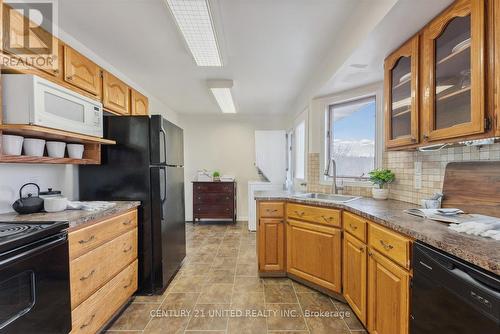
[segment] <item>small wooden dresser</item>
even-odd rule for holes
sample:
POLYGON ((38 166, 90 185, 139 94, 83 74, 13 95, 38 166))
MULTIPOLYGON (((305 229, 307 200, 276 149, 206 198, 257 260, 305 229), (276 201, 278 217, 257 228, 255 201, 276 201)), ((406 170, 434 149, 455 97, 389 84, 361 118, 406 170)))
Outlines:
POLYGON ((236 222, 236 182, 193 182, 193 221, 204 219, 230 219, 236 222))

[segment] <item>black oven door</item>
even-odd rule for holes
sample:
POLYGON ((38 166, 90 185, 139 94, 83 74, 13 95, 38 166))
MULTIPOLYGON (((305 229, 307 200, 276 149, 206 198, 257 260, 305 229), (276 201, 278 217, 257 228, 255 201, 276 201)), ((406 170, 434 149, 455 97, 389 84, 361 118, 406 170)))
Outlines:
POLYGON ((10 252, 0 254, 0 333, 18 334, 39 333, 55 334, 60 333, 69 333, 71 329, 71 318, 69 272, 69 262, 67 234, 63 233, 43 239, 10 252))

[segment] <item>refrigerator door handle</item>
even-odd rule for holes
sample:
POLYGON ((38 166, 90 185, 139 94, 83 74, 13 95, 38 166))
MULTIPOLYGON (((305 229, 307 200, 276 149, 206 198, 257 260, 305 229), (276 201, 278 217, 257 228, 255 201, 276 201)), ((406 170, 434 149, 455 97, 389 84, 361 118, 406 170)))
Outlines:
POLYGON ((166 133, 162 126, 160 126, 159 132, 163 139, 163 143, 164 157, 164 161, 160 161, 160 163, 165 163, 166 165, 167 159, 167 146, 166 133))
POLYGON ((166 200, 167 180, 166 181, 167 176, 166 167, 160 167, 160 171, 163 171, 163 182, 161 182, 160 187, 160 200, 162 204, 165 203, 166 200))

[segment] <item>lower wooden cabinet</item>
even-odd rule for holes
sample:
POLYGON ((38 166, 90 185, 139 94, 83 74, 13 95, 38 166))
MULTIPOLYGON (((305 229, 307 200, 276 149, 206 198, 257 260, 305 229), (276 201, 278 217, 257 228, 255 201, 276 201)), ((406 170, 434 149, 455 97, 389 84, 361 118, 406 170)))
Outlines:
POLYGON ((341 289, 341 230, 332 227, 292 220, 288 220, 287 225, 287 272, 301 278, 334 292, 340 293, 341 289))
POLYGON ((370 250, 368 264, 368 329, 370 333, 383 334, 405 334, 409 332, 409 286, 410 276, 408 272, 374 250, 370 250))
POLYGON ((347 233, 344 234, 343 251, 343 295, 361 322, 366 326, 367 310, 367 246, 353 236, 347 233))
POLYGON ((283 219, 279 218, 277 219, 261 218, 259 221, 259 254, 258 258, 259 264, 259 271, 272 272, 285 272, 285 223, 283 219))

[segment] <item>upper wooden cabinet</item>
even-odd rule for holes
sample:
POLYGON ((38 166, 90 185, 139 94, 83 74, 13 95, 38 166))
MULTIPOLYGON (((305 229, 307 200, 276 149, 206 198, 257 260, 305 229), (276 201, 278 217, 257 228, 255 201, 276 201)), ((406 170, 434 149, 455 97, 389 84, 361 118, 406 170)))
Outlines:
POLYGON ((99 66, 70 47, 66 45, 64 47, 64 81, 65 81, 96 96, 101 96, 101 71, 99 66))
POLYGON ((418 143, 419 131, 419 88, 419 36, 416 36, 407 42, 387 58, 384 65, 385 70, 384 95, 386 147, 397 147, 411 145, 418 143))
POLYGON ((423 85, 424 89, 423 102, 424 127, 422 137, 425 142, 466 136, 483 133, 485 129, 485 64, 486 60, 485 51, 485 0, 458 0, 424 29, 422 37, 423 51, 423 85))
POLYGON ((410 276, 408 272, 380 254, 373 250, 370 250, 368 264, 368 329, 370 333, 385 334, 405 334, 409 333, 409 284, 410 276))
POLYGON ((287 272, 301 278, 334 292, 340 293, 341 289, 341 230, 328 226, 291 220, 288 220, 286 233, 287 239, 287 272))
POLYGON ((131 115, 135 115, 139 116, 144 115, 148 115, 149 113, 149 105, 148 98, 144 95, 137 91, 138 90, 131 89, 131 104, 130 109, 131 115))
POLYGON ((123 82, 107 71, 103 71, 103 106, 110 111, 125 115, 131 114, 130 113, 129 105, 130 101, 130 91, 128 86, 123 82))

